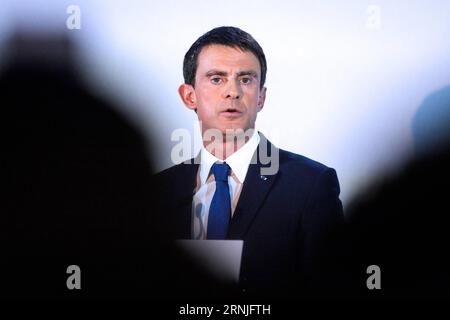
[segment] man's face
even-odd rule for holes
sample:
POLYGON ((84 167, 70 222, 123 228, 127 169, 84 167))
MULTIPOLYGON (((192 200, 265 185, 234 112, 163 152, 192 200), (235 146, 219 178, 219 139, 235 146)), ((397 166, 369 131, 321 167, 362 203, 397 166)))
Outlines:
POLYGON ((179 91, 182 98, 187 107, 197 111, 198 118, 202 123, 202 131, 213 128, 225 133, 227 129, 241 129, 245 131, 250 128, 254 129, 257 113, 263 108, 266 88, 260 89, 261 68, 257 58, 251 51, 241 51, 240 49, 221 45, 210 45, 202 49, 198 57, 197 68, 195 80, 195 88, 185 84, 180 87, 179 91))

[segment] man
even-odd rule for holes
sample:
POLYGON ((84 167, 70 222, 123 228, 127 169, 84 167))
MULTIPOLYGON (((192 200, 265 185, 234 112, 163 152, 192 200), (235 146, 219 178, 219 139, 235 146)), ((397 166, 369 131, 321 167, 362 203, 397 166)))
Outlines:
POLYGON ((340 245, 336 237, 343 221, 342 205, 339 199, 339 184, 334 170, 305 157, 276 148, 261 134, 254 130, 257 113, 263 109, 266 95, 265 81, 267 66, 263 50, 249 33, 234 27, 220 27, 207 32, 196 41, 185 55, 183 67, 185 83, 179 87, 179 94, 186 107, 196 112, 201 125, 203 147, 198 156, 188 162, 174 166, 156 175, 161 193, 161 211, 165 221, 164 237, 179 239, 240 239, 244 241, 239 282, 240 294, 252 297, 312 297, 324 293, 329 294, 340 276, 336 271, 340 245))

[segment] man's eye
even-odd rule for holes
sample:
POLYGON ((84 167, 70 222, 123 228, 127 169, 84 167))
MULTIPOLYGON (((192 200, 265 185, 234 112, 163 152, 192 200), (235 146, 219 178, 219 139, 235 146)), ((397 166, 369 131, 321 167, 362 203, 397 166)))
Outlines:
POLYGON ((220 84, 222 79, 218 77, 214 77, 216 78, 211 78, 211 82, 214 84, 220 84))
POLYGON ((246 84, 250 84, 252 81, 253 80, 249 77, 244 77, 246 78, 241 78, 241 83, 246 84))

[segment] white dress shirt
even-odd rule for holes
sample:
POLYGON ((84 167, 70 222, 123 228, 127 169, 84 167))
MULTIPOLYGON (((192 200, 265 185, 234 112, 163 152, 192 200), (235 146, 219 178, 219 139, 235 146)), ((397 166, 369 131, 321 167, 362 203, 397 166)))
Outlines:
POLYGON ((231 206, 231 214, 233 215, 238 201, 245 178, 252 158, 257 148, 260 141, 259 133, 255 130, 249 140, 240 148, 230 156, 224 160, 219 159, 213 155, 203 146, 200 152, 200 164, 197 176, 197 182, 192 204, 191 233, 191 239, 206 239, 207 231, 209 209, 215 190, 215 181, 214 176, 211 172, 212 165, 217 162, 221 163, 225 162, 231 167, 231 172, 228 178, 228 183, 230 192, 231 206))

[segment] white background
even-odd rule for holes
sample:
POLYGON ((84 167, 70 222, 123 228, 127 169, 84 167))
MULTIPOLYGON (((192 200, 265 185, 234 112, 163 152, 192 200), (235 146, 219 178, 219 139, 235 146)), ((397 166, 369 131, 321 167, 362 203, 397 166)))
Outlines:
POLYGON ((264 49, 268 63, 266 104, 257 119, 257 128, 279 147, 310 157, 336 169, 341 183, 341 197, 345 204, 375 178, 397 168, 413 151, 411 124, 418 107, 428 95, 450 84, 450 1, 330 1, 314 1, 170 0, 160 1, 138 0, 119 1, 105 0, 81 1, 31 1, 3 0, 0 9, 0 49, 15 27, 31 32, 65 34, 81 46, 80 70, 97 94, 120 102, 126 115, 157 141, 156 167, 158 171, 172 165, 170 154, 175 142, 171 141, 171 133, 178 128, 185 128, 195 135, 195 114, 184 107, 176 91, 182 80, 182 63, 185 52, 200 35, 217 26, 228 25, 237 26, 252 34, 264 49), (68 5, 78 5, 81 10, 81 30, 68 30, 66 26, 68 5))

